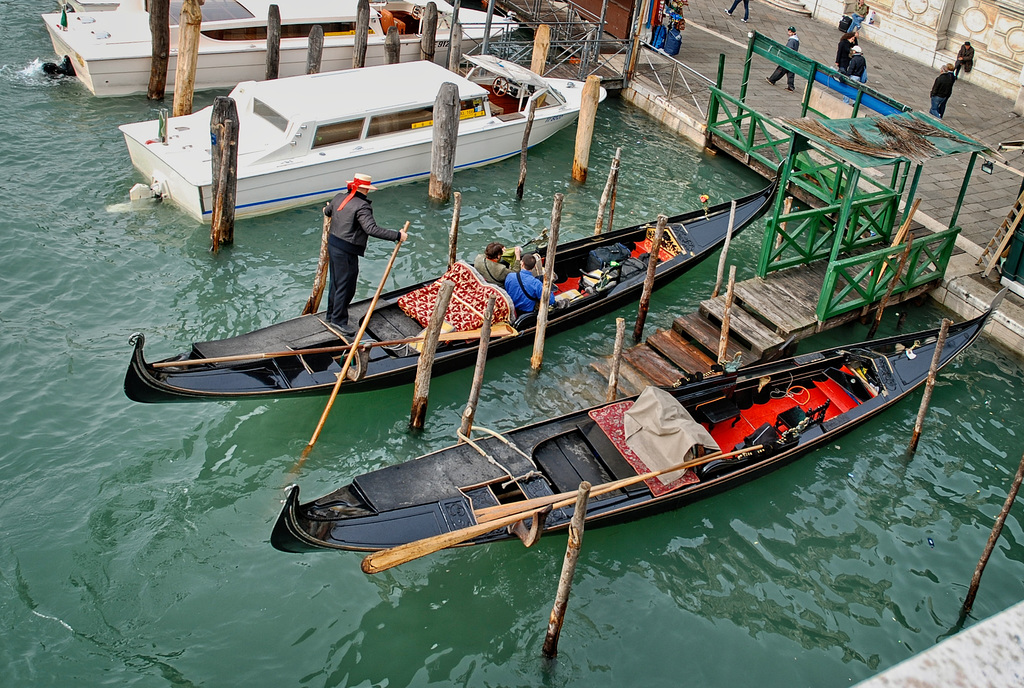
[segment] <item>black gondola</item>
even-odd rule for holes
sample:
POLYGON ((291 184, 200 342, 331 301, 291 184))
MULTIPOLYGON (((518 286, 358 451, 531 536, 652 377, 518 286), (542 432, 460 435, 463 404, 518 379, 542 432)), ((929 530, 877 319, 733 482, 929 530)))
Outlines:
MULTIPOLYGON (((461 544, 480 544, 522 535, 505 526, 487 531, 497 517, 518 519, 560 499, 565 505, 546 514, 541 533, 564 531, 571 517, 575 492, 583 479, 594 485, 586 516, 588 528, 619 523, 680 507, 768 473, 825 444, 895 404, 925 382, 938 340, 938 329, 819 351, 721 374, 672 389, 648 388, 640 397, 604 404, 507 432, 452 446, 411 461, 358 476, 349 484, 312 502, 299 503, 299 486, 291 486, 270 538, 274 548, 293 553, 324 549, 376 551, 475 527, 480 533, 461 544), (623 440, 632 404, 649 393, 659 395, 694 423, 696 433, 707 431, 723 452, 734 452, 734 458, 703 459, 667 484, 660 478, 637 479, 654 467, 623 440)), ((938 364, 945 365, 977 338, 1003 295, 998 295, 987 313, 950 327, 938 364)), ((680 454, 654 458, 672 467, 688 458, 680 454)))
MULTIPOLYGON (((136 333, 131 340, 134 350, 124 383, 125 395, 138 402, 159 402, 327 394, 333 389, 345 354, 335 351, 315 351, 345 344, 325 323, 322 313, 295 318, 236 337, 193 344, 190 352, 155 363, 146 362, 144 355, 145 336, 136 333), (204 359, 219 359, 220 363, 194 363, 204 359), (269 353, 289 352, 286 356, 264 357, 269 353)), ((399 341, 420 335, 424 325, 399 308, 399 298, 431 285, 426 282, 382 295, 368 325, 363 343, 371 345, 359 367, 358 378, 341 386, 343 392, 379 389, 413 381, 419 353, 409 345, 379 346, 381 342, 399 341)), ((678 253, 657 265, 655 286, 661 286, 695 266, 723 244, 728 230, 730 202, 668 218, 678 253)), ((549 312, 548 333, 556 333, 625 305, 639 297, 646 274, 645 258, 640 256, 606 273, 606 279, 591 285, 563 308, 549 312)), ((577 283, 594 249, 622 244, 637 254, 636 245, 645 241, 651 225, 643 224, 567 243, 557 249, 554 272, 566 278, 560 285, 566 289, 577 283)), ((479 340, 446 341, 438 347, 433 372, 439 375, 474 363, 479 340)), ((736 201, 734 234, 748 226, 766 210, 774 195, 776 183, 736 201)), ((536 317, 530 313, 516 320, 510 335, 491 339, 490 355, 499 355, 533 341, 536 317)), ((361 319, 369 307, 369 299, 350 306, 350 317, 361 319)))

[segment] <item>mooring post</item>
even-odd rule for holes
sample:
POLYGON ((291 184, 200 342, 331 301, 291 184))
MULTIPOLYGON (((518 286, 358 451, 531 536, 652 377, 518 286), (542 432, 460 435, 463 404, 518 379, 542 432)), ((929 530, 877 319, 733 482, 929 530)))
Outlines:
POLYGON ((421 23, 421 30, 420 59, 433 62, 435 53, 436 37, 438 18, 437 5, 433 2, 428 2, 421 23))
POLYGON ((235 214, 237 183, 238 117, 235 101, 231 97, 219 96, 214 101, 211 117, 211 161, 213 206, 211 221, 211 250, 216 254, 220 245, 233 243, 233 229, 235 214))
POLYGON ((353 50, 353 68, 361 68, 365 66, 366 55, 368 40, 370 13, 369 0, 358 0, 354 43, 353 50))
POLYGON ((321 68, 324 37, 322 25, 316 24, 311 29, 308 37, 307 58, 305 71, 306 75, 319 73, 321 68))
POLYGON ((531 65, 530 70, 538 75, 543 76, 546 70, 547 59, 550 47, 550 27, 546 24, 541 24, 536 28, 531 61, 531 65))
POLYGON ((455 288, 454 282, 445 279, 441 284, 434 310, 428 323, 418 362, 414 386, 413 399, 410 424, 410 428, 418 430, 423 428, 427 410, 432 368, 436 353, 436 349, 448 306, 455 288))
POLYGON ((391 26, 387 32, 385 40, 385 58, 386 64, 398 64, 400 61, 400 54, 401 48, 400 39, 400 35, 396 26, 391 26))
POLYGON ((454 83, 446 82, 441 85, 435 100, 433 115, 433 135, 431 151, 431 167, 428 190, 429 198, 446 202, 450 196, 453 178, 459 120, 459 112, 460 102, 458 88, 454 83))
POLYGON ((163 100, 165 96, 170 44, 169 13, 169 0, 149 0, 149 23, 151 34, 152 49, 151 70, 147 93, 148 100, 163 100))
POLYGON ((718 351, 718 362, 721 366, 725 363, 727 356, 727 347, 729 336, 731 316, 731 309, 733 304, 735 281, 736 269, 736 265, 730 265, 729 278, 725 303, 723 313, 720 337, 718 351))
POLYGON ((867 335, 868 340, 873 339, 876 333, 882 319, 883 313, 894 290, 902 276, 910 253, 914 237, 910 236, 901 256, 896 272, 892 277, 883 297, 879 303, 872 326, 871 326, 867 335))
POLYGON ((549 659, 557 656, 557 646, 571 589, 572 583, 582 544, 585 520, 591 486, 590 482, 582 481, 579 487, 574 513, 568 529, 568 541, 555 600, 550 616, 547 632, 543 646, 543 655, 549 659))
MULTIPOLYGON (((776 251, 782 246, 784 239, 784 233, 787 227, 787 222, 784 221, 780 223, 776 233, 774 246, 776 251)), ((791 211, 793 200, 793 196, 785 196, 783 211, 782 215, 785 217, 789 215, 791 211)))
POLYGON ((596 113, 600 98, 600 88, 601 78, 596 75, 589 75, 586 80, 581 96, 581 107, 578 121, 572 175, 572 179, 582 184, 586 181, 589 162, 590 147, 592 142, 594 125, 596 113))
POLYGON ((542 294, 537 307, 537 323, 533 350, 531 358, 531 369, 538 372, 542 366, 544 345, 548 316, 550 295, 553 288, 554 268, 560 225, 561 214, 564 197, 563 193, 556 193, 554 197, 551 219, 550 233, 545 258, 545 267, 542 294))
POLYGON ((661 242, 667 222, 667 216, 659 214, 654 238, 649 255, 647 271, 638 308, 638 312, 633 334, 634 343, 638 343, 642 339, 644 326, 652 293, 659 256, 661 242))
POLYGON ((613 402, 617 397, 619 376, 625 333, 625 322, 624 318, 616 318, 616 335, 611 363, 611 367, 605 399, 606 402, 613 402))
POLYGON ((471 432, 477 406, 478 406, 488 352, 492 321, 496 301, 496 297, 493 293, 489 298, 483 316, 478 349, 478 354, 468 402, 462 416, 460 434, 469 438, 471 432))
POLYGON ((331 218, 323 214, 321 245, 318 256, 318 261, 314 279, 313 289, 302 311, 302 315, 312 314, 318 311, 327 279, 329 263, 329 256, 328 243, 331 218))
POLYGON ((925 390, 922 399, 912 436, 908 449, 909 453, 913 454, 917 448, 925 416, 927 412, 935 382, 940 359, 951 321, 949 319, 943 318, 938 335, 934 352, 927 377, 925 390))
POLYGON ((716 298, 719 294, 724 272, 724 267, 726 263, 729 249, 734 228, 736 207, 736 202, 734 199, 731 203, 729 221, 726 235, 719 261, 717 270, 715 287, 712 294, 712 298, 716 298))
POLYGON ((523 136, 520 155, 520 171, 516 194, 518 200, 522 200, 527 172, 527 153, 529 145, 529 139, 534 121, 536 106, 536 100, 530 100, 528 107, 528 114, 527 121, 523 136))
POLYGON ((184 0, 181 8, 179 22, 179 44, 174 85, 175 85, 172 109, 172 113, 175 117, 191 114, 192 110, 196 68, 198 59, 198 47, 202 17, 199 0, 184 0))
POLYGON ((978 563, 962 608, 962 615, 965 616, 971 612, 983 572, 1002 530, 1003 526, 1018 493, 1024 477, 1024 455, 1021 461, 1002 509, 994 525, 981 558, 978 563))
POLYGON ((616 148, 616 150, 605 186, 600 199, 594 232, 595 235, 599 235, 603 232, 605 210, 610 198, 612 191, 617 179, 617 175, 621 156, 621 148, 616 148))
MULTIPOLYGON (((458 74, 460 70, 460 66, 462 57, 462 26, 459 21, 453 22, 448 55, 447 67, 449 71, 458 74)), ((457 17, 458 10, 455 13, 457 17)))
POLYGON ((457 191, 452 195, 454 196, 453 215, 449 233, 448 250, 448 267, 451 268, 457 260, 457 253, 458 235, 461 211, 461 193, 457 191))
POLYGON ((279 75, 280 63, 281 17, 278 4, 270 4, 268 10, 266 49, 266 65, 265 80, 272 80, 277 79, 279 75))

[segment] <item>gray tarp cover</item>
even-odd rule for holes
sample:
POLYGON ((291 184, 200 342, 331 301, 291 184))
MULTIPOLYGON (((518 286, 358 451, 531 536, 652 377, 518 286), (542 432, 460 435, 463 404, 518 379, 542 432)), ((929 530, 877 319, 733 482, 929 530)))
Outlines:
MULTIPOLYGON (((624 413, 623 424, 627 447, 631 448, 651 471, 660 470, 694 458, 694 448, 702 445, 710 451, 719 451, 719 446, 707 430, 693 419, 671 394, 657 387, 647 387, 639 396, 632 407, 624 413)), ((658 477, 666 485, 682 476, 682 472, 676 471, 658 477)))

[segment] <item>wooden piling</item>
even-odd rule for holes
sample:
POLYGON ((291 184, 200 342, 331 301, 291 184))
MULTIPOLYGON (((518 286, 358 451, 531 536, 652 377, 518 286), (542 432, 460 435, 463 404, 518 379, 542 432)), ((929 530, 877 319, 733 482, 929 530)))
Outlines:
POLYGON ((1024 455, 1022 458, 1001 511, 997 518, 989 537, 985 549, 973 575, 969 590, 962 607, 962 615, 965 616, 971 612, 978 589, 982 575, 1001 532, 1007 516, 1011 510, 1024 478, 1024 455))
POLYGON ((170 40, 169 17, 169 0, 149 0, 149 25, 151 33, 151 68, 147 94, 149 100, 163 100, 165 96, 169 58, 170 40))
POLYGON ((370 13, 369 0, 358 0, 357 7, 356 25, 353 49, 353 68, 361 68, 365 66, 365 62, 368 42, 370 13))
POLYGON ((726 263, 735 223, 736 201, 732 200, 730 208, 730 213, 726 237, 721 252, 716 275, 716 282, 711 298, 716 298, 719 294, 724 272, 724 267, 726 263))
POLYGON ((478 354, 468 402, 463 414, 459 434, 469 438, 475 416, 475 412, 479 402, 480 391, 482 386, 484 373, 488 353, 492 319, 496 301, 496 297, 493 293, 489 298, 483 316, 478 349, 478 354))
POLYGON ((307 51, 307 59, 305 71, 306 74, 316 74, 320 72, 321 67, 324 38, 324 33, 321 25, 317 24, 310 30, 307 51))
POLYGON ((646 275, 638 308, 638 312, 633 335, 634 344, 642 339, 644 326, 653 289, 661 242, 667 222, 667 216, 660 214, 658 215, 655 235, 650 252, 646 275))
POLYGON ((623 349, 625 333, 625 322, 624 318, 616 318, 616 335, 611 364, 611 369, 605 399, 606 402, 612 402, 617 398, 619 374, 623 349))
MULTIPOLYGON (((778 250, 782 245, 784 241, 783 233, 786 231, 787 223, 786 221, 780 223, 779 230, 776 234, 775 241, 775 249, 778 250)), ((787 196, 784 201, 783 216, 788 216, 791 211, 793 200, 793 196, 787 196)))
POLYGON ((537 321, 534 344, 531 360, 531 369, 538 372, 542 365, 544 344, 546 333, 550 297, 553 287, 554 269, 560 225, 561 214, 564 197, 563 193, 556 193, 554 197, 551 219, 550 233, 545 258, 545 266, 543 286, 541 297, 537 307, 537 321))
POLYGON ((916 450, 935 383, 939 363, 951 321, 949 319, 943 318, 940 328, 933 356, 926 381, 926 386, 915 424, 908 450, 912 455, 916 450))
POLYGON ((453 294, 455 286, 454 282, 445 279, 441 284, 434 310, 429 321, 418 362, 414 386, 410 428, 418 430, 423 428, 427 410, 432 369, 436 353, 436 349, 447 309, 453 294))
POLYGON ((304 315, 316 313, 319 309, 319 305, 322 299, 322 295, 326 285, 329 265, 329 256, 328 243, 331 218, 324 214, 322 226, 322 236, 312 292, 300 314, 304 315))
POLYGON ((538 75, 543 76, 546 70, 546 66, 550 45, 550 27, 546 24, 541 24, 536 28, 531 61, 531 65, 530 70, 538 75))
POLYGON ((431 167, 428 190, 429 198, 446 202, 450 197, 457 143, 460 102, 458 88, 454 83, 446 82, 441 85, 435 100, 433 112, 433 135, 431 151, 431 167))
MULTIPOLYGON (((600 200, 594 231, 594 235, 600 235, 603 231, 605 211, 611 197, 613 189, 617 182, 618 172, 621 155, 621 148, 617 148, 612 162, 607 181, 600 200)), ((609 221, 609 229, 612 227, 609 221)))
POLYGON ((516 194, 518 199, 522 201, 527 171, 527 154, 529 146, 529 139, 534 121, 535 117, 536 101, 532 100, 529 105, 527 121, 523 136, 520 155, 520 171, 516 194))
POLYGON ((449 234, 448 268, 451 269, 457 260, 457 253, 458 235, 461 211, 461 193, 457 191, 454 194, 453 214, 449 234))
POLYGON ((179 39, 172 113, 175 117, 191 114, 192 110, 196 68, 198 59, 198 47, 202 17, 200 0, 184 0, 181 8, 179 22, 179 39))
POLYGON ((572 179, 582 184, 586 181, 596 112, 600 98, 600 88, 601 78, 596 75, 589 75, 586 81, 581 96, 581 107, 578 120, 572 174, 572 179))
POLYGON ((266 49, 266 63, 265 80, 273 80, 278 78, 280 69, 281 16, 278 4, 270 4, 268 10, 266 49))
POLYGON ((460 67, 462 56, 462 26, 460 22, 456 21, 452 25, 447 64, 448 71, 458 74, 460 71, 460 67))
POLYGON ((385 56, 386 64, 398 64, 400 61, 400 52, 401 48, 400 39, 400 35, 396 26, 393 26, 388 29, 385 40, 385 56))
POLYGON ((219 96, 215 99, 211 119, 211 153, 213 209, 211 220, 211 250, 216 254, 220 245, 233 243, 233 230, 235 214, 237 184, 238 118, 236 104, 231 97, 219 96))
POLYGON ((549 659, 557 656, 557 647, 575 571, 582 545, 585 520, 591 486, 589 482, 583 481, 579 487, 574 513, 568 529, 568 541, 555 600, 550 616, 548 628, 543 647, 543 655, 549 659))
POLYGON ((729 336, 731 316, 731 309, 733 304, 735 283, 736 269, 735 265, 730 265, 729 278, 725 303, 723 312, 717 359, 720 366, 725 364, 727 353, 727 345, 729 336))
POLYGON ((912 247, 913 237, 910 237, 903 252, 902 252, 896 273, 892 278, 883 297, 879 303, 872 326, 871 326, 867 335, 868 340, 873 339, 876 333, 882 319, 883 313, 894 290, 903 275, 908 258, 912 247))
POLYGON ((428 2, 421 23, 421 31, 420 60, 434 61, 438 18, 437 5, 433 2, 428 2))

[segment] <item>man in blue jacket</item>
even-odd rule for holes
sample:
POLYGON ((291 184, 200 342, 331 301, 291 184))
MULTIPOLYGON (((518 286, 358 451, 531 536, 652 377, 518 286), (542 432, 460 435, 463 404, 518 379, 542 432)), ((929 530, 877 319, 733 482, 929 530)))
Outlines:
MULTIPOLYGON (((522 265, 524 269, 508 274, 505 279, 504 288, 511 298, 518 314, 530 313, 536 309, 542 295, 543 282, 531 273, 537 263, 537 254, 530 254, 522 257, 522 265)), ((553 306, 557 303, 553 291, 549 303, 553 306)))

